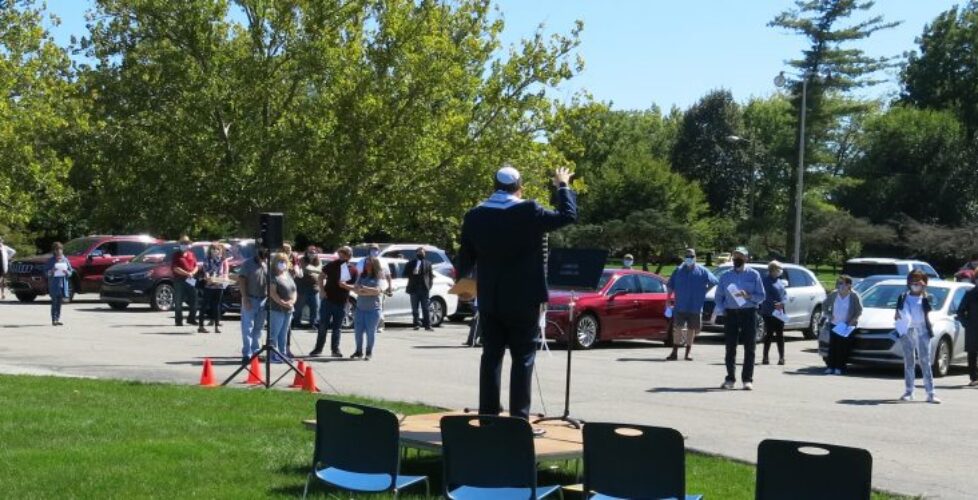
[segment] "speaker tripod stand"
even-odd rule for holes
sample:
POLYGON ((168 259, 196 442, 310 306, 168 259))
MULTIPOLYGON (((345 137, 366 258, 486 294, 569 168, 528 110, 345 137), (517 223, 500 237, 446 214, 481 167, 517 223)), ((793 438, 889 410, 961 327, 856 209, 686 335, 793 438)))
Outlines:
POLYGON ((534 421, 535 425, 544 422, 561 421, 565 422, 575 429, 581 429, 584 423, 583 420, 577 419, 570 416, 570 400, 571 378, 573 343, 571 336, 575 327, 575 308, 577 300, 577 296, 576 292, 572 292, 568 312, 569 327, 570 331, 564 332, 560 325, 553 321, 548 320, 548 323, 554 325, 558 330, 566 339, 567 358, 566 363, 565 394, 564 406, 563 413, 559 416, 543 417, 534 421))

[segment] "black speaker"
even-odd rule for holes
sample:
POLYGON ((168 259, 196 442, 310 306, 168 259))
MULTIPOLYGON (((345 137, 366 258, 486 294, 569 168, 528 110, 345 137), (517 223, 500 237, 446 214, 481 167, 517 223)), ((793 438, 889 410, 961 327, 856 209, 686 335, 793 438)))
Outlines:
POLYGON ((284 228, 284 215, 279 212, 262 212, 259 217, 259 223, 258 246, 266 248, 272 251, 276 250, 282 247, 284 238, 283 232, 284 228))

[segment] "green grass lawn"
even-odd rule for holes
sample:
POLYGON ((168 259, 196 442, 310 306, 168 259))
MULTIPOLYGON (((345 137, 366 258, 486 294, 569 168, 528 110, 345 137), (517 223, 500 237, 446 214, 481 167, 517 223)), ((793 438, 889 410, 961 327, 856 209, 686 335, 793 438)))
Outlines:
MULTIPOLYGON (((314 417, 314 401, 323 395, 275 390, 208 388, 186 386, 46 377, 0 376, 0 464, 0 490, 5 498, 236 498, 299 497, 311 460, 313 433, 301 427, 300 420, 314 417)), ((691 453, 687 457, 688 490, 707 494, 708 498, 753 499, 754 467, 725 459, 691 453)), ((433 478, 433 492, 440 492, 438 456, 411 454, 403 465, 404 474, 427 474, 433 478)), ((574 484, 573 466, 558 464, 542 468, 540 483, 574 484)), ((423 405, 346 397, 342 399, 385 407, 399 413, 414 414, 436 410, 423 405)), ((314 487, 311 497, 349 498, 346 494, 314 487)), ((895 498, 880 494, 874 498, 895 498)))

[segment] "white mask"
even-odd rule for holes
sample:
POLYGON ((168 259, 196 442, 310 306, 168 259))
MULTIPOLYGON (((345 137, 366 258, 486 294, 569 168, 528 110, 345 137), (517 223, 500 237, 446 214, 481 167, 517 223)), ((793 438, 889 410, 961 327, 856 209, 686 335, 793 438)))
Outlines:
POLYGON ((627 259, 623 261, 624 266, 629 267, 630 267, 635 263, 631 260, 627 259))
POLYGON ((696 262, 694 257, 686 257, 684 260, 686 266, 691 267, 695 266, 696 262))
POLYGON ((287 268, 288 267, 286 263, 284 262, 280 262, 278 263, 277 263, 276 267, 280 272, 284 272, 287 268))
POLYGON ((190 251, 191 250, 191 246, 189 245, 181 245, 180 247, 181 251, 186 252, 190 251))
POLYGON ((915 285, 911 285, 911 290, 916 293, 920 292, 923 290, 923 286, 918 284, 913 284, 915 285))

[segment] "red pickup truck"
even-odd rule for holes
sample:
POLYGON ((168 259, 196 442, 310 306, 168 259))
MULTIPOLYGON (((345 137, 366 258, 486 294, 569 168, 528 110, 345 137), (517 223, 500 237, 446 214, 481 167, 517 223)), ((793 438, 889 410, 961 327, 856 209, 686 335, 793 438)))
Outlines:
MULTIPOLYGON (((99 293, 103 280, 103 275, 106 269, 114 264, 127 262, 150 246, 157 244, 161 240, 145 235, 117 236, 107 235, 94 235, 71 240, 64 245, 64 252, 74 270, 71 287, 72 295, 76 293, 99 293)), ((48 294, 47 277, 43 268, 51 257, 51 253, 13 260, 8 271, 8 286, 21 302, 31 302, 39 296, 48 294)))

